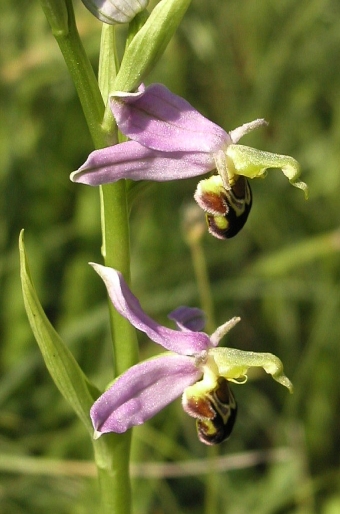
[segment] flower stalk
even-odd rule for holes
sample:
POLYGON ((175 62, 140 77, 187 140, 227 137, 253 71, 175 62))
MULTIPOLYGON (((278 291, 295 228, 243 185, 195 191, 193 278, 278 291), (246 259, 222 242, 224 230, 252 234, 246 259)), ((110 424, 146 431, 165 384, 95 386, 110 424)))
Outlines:
MULTIPOLYGON (((94 449, 101 494, 101 501, 106 513, 131 514, 131 490, 129 470, 131 438, 131 431, 123 435, 111 434, 101 441, 93 440, 94 449)), ((129 282, 130 278, 130 253, 129 230, 128 207, 125 180, 117 183, 105 185, 100 188, 102 239, 102 254, 106 265, 117 266, 129 282)), ((110 322, 113 348, 113 376, 117 376, 136 363, 138 357, 136 336, 134 328, 115 311, 109 301, 110 322), (124 352, 120 346, 124 341, 124 352)), ((112 83, 116 76, 118 65, 115 43, 115 26, 103 25, 102 29, 101 46, 99 66, 99 89, 104 101, 108 96, 112 83)), ((110 112, 106 111, 101 128, 106 135, 106 141, 118 142, 117 128, 110 112)))
POLYGON ((98 149, 106 146, 105 137, 101 127, 104 109, 104 104, 98 87, 98 83, 92 67, 80 39, 76 24, 72 2, 72 0, 52 1, 54 0, 40 0, 48 21, 51 26, 53 34, 59 46, 71 77, 76 88, 77 92, 95 148, 98 149), (60 15, 62 4, 64 7, 63 11, 63 16, 60 15), (67 21, 66 18, 66 10, 67 12, 67 21))
MULTIPOLYGON (((103 124, 104 111, 105 107, 103 98, 107 97, 111 82, 116 77, 116 71, 113 67, 116 62, 116 50, 114 44, 114 27, 107 27, 103 29, 100 79, 102 87, 101 91, 89 60, 82 45, 77 29, 71 0, 64 0, 63 4, 67 11, 67 28, 65 24, 65 17, 60 16, 61 3, 43 0, 42 4, 46 15, 62 53, 77 91, 91 136, 96 150, 117 142, 116 127, 111 114, 108 123, 103 124), (112 63, 107 74, 103 71, 108 62, 112 63), (61 20, 59 30, 56 21, 61 20), (55 6, 59 7, 56 14, 54 10, 55 6)), ((111 434, 100 441, 93 441, 95 460, 98 473, 103 514, 129 514, 131 510, 131 496, 129 472, 129 464, 131 433, 121 435, 111 434)), ((102 210, 103 255, 105 264, 118 267, 129 281, 130 270, 128 212, 125 185, 123 181, 119 183, 106 185, 101 188, 102 210)), ((112 308, 110 308, 110 317, 112 330, 114 363, 114 372, 120 374, 137 361, 137 345, 133 327, 112 308), (119 351, 119 344, 124 341, 124 351, 119 351)))

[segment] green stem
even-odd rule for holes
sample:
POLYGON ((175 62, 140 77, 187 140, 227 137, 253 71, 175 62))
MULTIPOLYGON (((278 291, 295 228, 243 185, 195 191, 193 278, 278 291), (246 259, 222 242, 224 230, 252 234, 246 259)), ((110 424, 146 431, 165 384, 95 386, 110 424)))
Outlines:
MULTIPOLYGON (((103 186, 101 195, 102 207, 103 254, 105 265, 112 267, 121 271, 128 282, 130 278, 130 261, 128 211, 126 192, 126 181, 120 181, 116 183, 103 186)), ((129 322, 118 313, 110 303, 111 324, 113 339, 113 343, 115 376, 120 374, 137 362, 138 358, 136 338, 135 330, 129 322)))
POLYGON ((42 7, 51 26, 53 34, 59 46, 72 79, 76 88, 77 92, 95 148, 101 148, 106 146, 106 136, 102 130, 101 125, 104 112, 104 105, 95 74, 80 39, 76 25, 72 2, 72 0, 53 0, 40 0, 42 7), (58 13, 63 8, 63 19, 58 13))
POLYGON ((204 250, 202 246, 201 239, 193 239, 189 243, 194 270, 200 299, 200 304, 201 308, 205 313, 207 321, 206 326, 206 331, 211 334, 216 328, 212 295, 206 260, 204 250))
MULTIPOLYGON (((97 149, 107 146, 113 140, 117 141, 115 125, 108 115, 103 123, 105 105, 104 102, 116 73, 115 65, 116 53, 114 42, 114 27, 104 26, 101 47, 100 72, 101 90, 88 58, 82 45, 75 22, 72 0, 41 0, 42 6, 62 53, 76 88, 95 148, 97 149)), ((108 434, 97 440, 93 441, 94 451, 100 486, 103 514, 131 514, 131 497, 129 469, 131 432, 124 434, 108 434)), ((103 255, 105 264, 120 270, 128 281, 130 276, 129 222, 125 180, 117 183, 103 186, 101 190, 102 210, 103 255)), ((129 323, 116 312, 110 303, 110 316, 112 329, 115 377, 137 362, 137 344, 135 331, 129 323)))
MULTIPOLYGON (((130 279, 130 251, 129 228, 129 211, 128 207, 126 181, 122 180, 115 183, 101 186, 101 208, 102 238, 103 242, 102 251, 105 265, 120 270, 129 283, 130 279)), ((127 320, 118 314, 110 303, 110 314, 113 339, 113 346, 115 377, 137 362, 138 358, 137 346, 135 330, 127 320)), ((102 31, 99 76, 99 85, 103 98, 108 98, 109 93, 113 86, 117 71, 117 66, 115 42, 115 26, 103 25, 102 31)), ((106 112, 105 126, 111 133, 117 143, 116 127, 113 123, 113 117, 109 118, 106 112)))
POLYGON ((205 481, 204 514, 218 514, 219 510, 219 503, 218 499, 220 476, 216 468, 216 463, 219 456, 219 448, 216 446, 212 446, 207 449, 207 465, 210 471, 207 475, 205 481))
MULTIPOLYGON (((206 331, 211 334, 216 328, 213 299, 211 289, 206 258, 202 243, 201 234, 193 230, 192 237, 187 237, 187 242, 190 248, 192 261, 194 269, 197 287, 198 287, 201 308, 205 312, 207 321, 206 326, 206 331)), ((219 513, 218 500, 219 476, 216 469, 215 461, 219 454, 218 448, 215 446, 207 448, 207 465, 211 471, 206 475, 205 485, 204 514, 215 514, 219 513)))
MULTIPOLYGON (((94 442, 95 456, 99 479, 103 505, 106 513, 131 514, 131 491, 129 471, 131 437, 132 431, 125 434, 108 434, 94 442)), ((101 197, 101 208, 102 238, 103 242, 102 251, 105 265, 120 270, 129 282, 130 275, 129 215, 126 188, 126 182, 122 180, 116 183, 100 187, 101 197)), ((137 343, 135 330, 127 320, 118 314, 110 303, 110 317, 113 347, 114 365, 114 377, 120 374, 138 361, 137 343)), ((103 25, 102 32, 99 72, 99 86, 104 101, 108 96, 115 78, 117 69, 115 42, 115 30, 114 26, 103 25)), ((104 125, 108 134, 117 142, 116 128, 107 108, 104 125)))
POLYGON ((94 442, 95 461, 96 463, 100 488, 102 508, 102 514, 131 514, 131 494, 129 470, 131 431, 125 434, 107 434, 94 442))

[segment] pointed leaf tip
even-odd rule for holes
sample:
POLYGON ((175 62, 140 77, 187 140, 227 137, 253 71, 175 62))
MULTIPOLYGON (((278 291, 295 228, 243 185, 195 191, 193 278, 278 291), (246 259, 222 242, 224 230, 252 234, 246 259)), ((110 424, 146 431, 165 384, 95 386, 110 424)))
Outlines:
POLYGON ((24 243, 24 231, 22 230, 19 237, 20 269, 22 288, 25 307, 30 325, 43 357, 47 368, 58 389, 74 410, 78 416, 83 422, 88 431, 92 434, 93 429, 89 414, 90 409, 93 402, 100 394, 98 390, 90 383, 64 342, 63 341, 50 323, 40 303, 31 278, 24 243))

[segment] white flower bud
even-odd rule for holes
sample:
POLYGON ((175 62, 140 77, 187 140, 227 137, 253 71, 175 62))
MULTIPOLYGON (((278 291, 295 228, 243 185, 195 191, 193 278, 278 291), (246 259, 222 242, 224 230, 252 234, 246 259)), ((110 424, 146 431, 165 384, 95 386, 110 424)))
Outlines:
POLYGON ((82 0, 84 5, 101 21, 108 24, 128 23, 140 12, 145 9, 150 0, 82 0))

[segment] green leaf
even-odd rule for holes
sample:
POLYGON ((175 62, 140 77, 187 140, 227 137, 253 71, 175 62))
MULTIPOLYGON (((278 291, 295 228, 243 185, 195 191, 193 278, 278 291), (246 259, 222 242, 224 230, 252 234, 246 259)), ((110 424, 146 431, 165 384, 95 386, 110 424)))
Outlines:
POLYGON ((168 44, 176 30, 192 0, 162 0, 153 10, 143 26, 132 40, 125 52, 122 61, 115 83, 115 89, 121 91, 132 91, 136 89, 152 69, 163 54, 168 44))
POLYGON ((40 349, 47 368, 56 385, 66 400, 68 401, 87 429, 92 437, 93 429, 89 414, 90 409, 95 399, 99 396, 100 392, 90 383, 67 347, 48 320, 39 301, 38 297, 31 279, 24 243, 24 232, 22 229, 19 240, 20 264, 21 280, 25 307, 32 330, 40 349))

